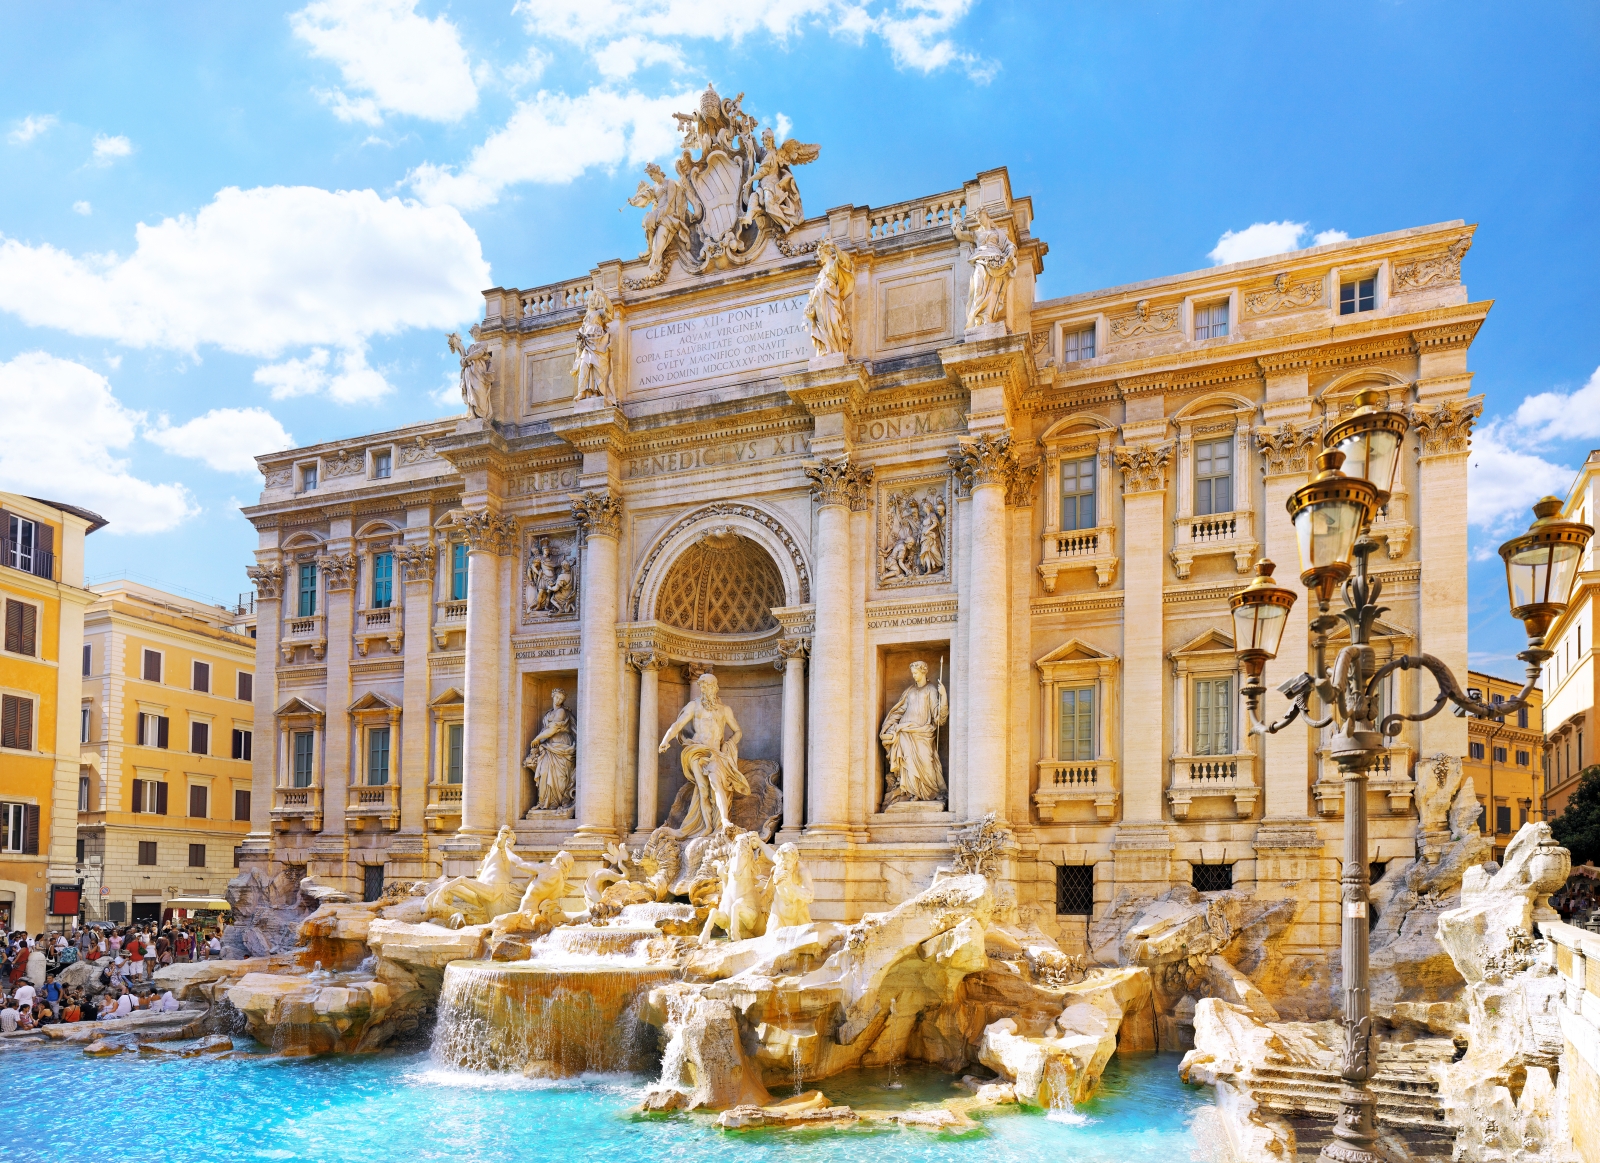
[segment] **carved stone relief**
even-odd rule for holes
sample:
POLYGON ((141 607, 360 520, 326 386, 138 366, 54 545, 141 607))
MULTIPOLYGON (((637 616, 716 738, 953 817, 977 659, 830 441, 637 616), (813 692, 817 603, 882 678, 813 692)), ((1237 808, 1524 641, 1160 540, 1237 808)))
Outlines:
POLYGON ((1116 465, 1123 472, 1125 493, 1133 493, 1153 491, 1165 491, 1167 484, 1167 469, 1172 457, 1173 443, 1146 443, 1130 446, 1118 446, 1113 451, 1116 465))
POLYGON ((409 465, 419 463, 426 460, 437 460, 442 459, 425 437, 418 435, 413 441, 398 446, 397 450, 398 460, 401 465, 409 465))
POLYGON ((1277 273, 1270 289, 1248 294, 1244 297, 1245 313, 1252 315, 1269 315, 1302 309, 1319 304, 1323 296, 1323 279, 1319 277, 1291 284, 1289 273, 1277 273))
POLYGON ((363 474, 365 467, 365 457, 360 452, 352 454, 348 449, 340 449, 333 456, 324 459, 322 473, 323 479, 333 479, 363 474))
POLYGON ((949 476, 942 475, 880 483, 878 493, 878 582, 884 588, 948 581, 951 539, 948 514, 951 501, 949 476))
POLYGON ((275 600, 281 595, 285 569, 281 564, 274 563, 270 564, 247 567, 247 574, 254 585, 259 600, 275 600))
POLYGON ((524 623, 569 619, 577 615, 579 596, 579 548, 576 528, 530 534, 525 546, 525 567, 522 572, 522 607, 524 623))
POLYGON ((1408 411, 1408 417, 1417 436, 1418 447, 1423 456, 1465 452, 1470 446, 1470 437, 1476 421, 1482 411, 1482 397, 1459 402, 1443 401, 1433 405, 1414 404, 1408 411))
POLYGON ((1166 334, 1175 330, 1179 322, 1179 307, 1175 305, 1151 311, 1148 300, 1138 300, 1132 313, 1113 317, 1108 321, 1113 338, 1128 339, 1166 334))
POLYGON ((1459 283, 1461 263, 1472 242, 1471 237, 1463 235, 1444 251, 1415 261, 1398 264, 1394 267, 1392 293, 1400 294, 1418 291, 1429 287, 1459 283))
POLYGON ((1254 433, 1256 446, 1266 460, 1266 474, 1271 475, 1305 472, 1309 471, 1312 459, 1321 444, 1321 424, 1316 422, 1299 426, 1286 421, 1274 427, 1259 429, 1254 433))

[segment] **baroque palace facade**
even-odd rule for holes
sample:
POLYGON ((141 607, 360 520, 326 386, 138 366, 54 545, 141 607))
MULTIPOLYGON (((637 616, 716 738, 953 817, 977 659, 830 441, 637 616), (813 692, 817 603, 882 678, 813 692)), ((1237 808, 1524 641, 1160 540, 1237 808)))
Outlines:
MULTIPOLYGON (((1034 296, 1047 251, 1003 168, 928 198, 803 215, 795 172, 818 147, 762 140, 737 103, 708 92, 686 126, 675 179, 653 166, 639 192, 648 252, 547 287, 489 290, 470 346, 457 341, 467 415, 259 457, 266 488, 246 514, 259 531, 253 812, 244 861, 307 872, 372 897, 385 881, 469 871, 503 823, 528 853, 572 852, 582 873, 681 815, 697 768, 666 735, 709 671, 736 724, 745 817, 799 847, 820 918, 851 918, 914 894, 950 858, 956 829, 991 814, 1003 825, 995 865, 1021 907, 1072 951, 1120 893, 1231 886, 1303 900, 1292 944, 1320 976, 1337 946, 1342 783, 1306 732, 1256 739, 1243 730, 1227 599, 1266 555, 1292 583, 1298 558, 1284 499, 1311 476, 1322 433, 1365 388, 1412 418, 1401 482, 1375 527, 1387 607, 1378 653, 1424 650, 1466 672, 1466 449, 1476 414, 1466 353, 1491 304, 1469 300, 1459 272, 1474 228, 1454 221, 1047 301, 1034 296)), ((1458 778, 1467 725, 1448 714, 1407 726, 1371 785, 1373 860, 1414 854, 1420 840, 1415 781, 1458 778)), ((1266 671, 1269 687, 1308 666, 1308 600, 1302 593, 1280 656, 1266 671)), ((1420 710, 1412 674, 1398 674, 1388 700, 1420 710)))

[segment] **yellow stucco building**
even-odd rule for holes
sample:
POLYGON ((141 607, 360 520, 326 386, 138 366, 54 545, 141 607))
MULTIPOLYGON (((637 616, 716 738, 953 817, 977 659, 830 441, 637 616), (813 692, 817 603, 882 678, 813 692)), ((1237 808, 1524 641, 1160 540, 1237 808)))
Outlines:
MULTIPOLYGON (((1485 835, 1492 835, 1496 860, 1501 860, 1506 846, 1522 825, 1532 820, 1543 819, 1543 720, 1542 691, 1535 689, 1529 696, 1529 706, 1507 715, 1503 723, 1468 718, 1468 754, 1463 763, 1464 774, 1472 779, 1481 808, 1480 827, 1485 835)), ((1493 676, 1481 671, 1468 671, 1468 688, 1488 703, 1510 701, 1521 691, 1521 681, 1493 676)))
POLYGON ((215 606, 126 580, 95 586, 83 629, 83 725, 77 827, 87 917, 117 921, 154 920, 174 897, 220 896, 235 872, 235 850, 248 829, 253 748, 254 617, 248 608, 215 606))
POLYGON ((95 514, 65 504, 0 492, 0 602, 3 606, 4 636, 0 648, 0 926, 40 932, 48 921, 50 885, 76 886, 74 811, 79 776, 77 749, 81 670, 79 663, 84 611, 94 596, 83 588, 85 536, 106 523, 95 514))
MULTIPOLYGON (((1555 653, 1546 664, 1542 685, 1549 695, 1547 721, 1548 771, 1545 784, 1547 818, 1553 818, 1565 809, 1584 771, 1596 763, 1595 706, 1600 694, 1600 671, 1595 662, 1594 632, 1600 617, 1600 551, 1591 540, 1580 562, 1578 577, 1567 609, 1548 631, 1545 643, 1555 653)), ((1566 497, 1561 517, 1595 525, 1600 512, 1600 450, 1591 450, 1566 497)))

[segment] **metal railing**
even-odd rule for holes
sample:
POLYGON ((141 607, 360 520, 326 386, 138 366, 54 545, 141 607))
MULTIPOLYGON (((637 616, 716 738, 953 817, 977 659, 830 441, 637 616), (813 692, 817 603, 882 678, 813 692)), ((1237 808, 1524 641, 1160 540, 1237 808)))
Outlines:
POLYGON ((24 550, 20 544, 9 538, 0 538, 0 563, 47 580, 54 580, 54 570, 55 556, 53 552, 41 550, 35 547, 24 550))

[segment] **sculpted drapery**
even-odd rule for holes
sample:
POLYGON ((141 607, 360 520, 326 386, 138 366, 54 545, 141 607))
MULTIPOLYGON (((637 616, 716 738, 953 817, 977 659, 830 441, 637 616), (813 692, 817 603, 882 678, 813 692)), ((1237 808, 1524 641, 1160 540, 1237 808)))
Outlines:
POLYGON ((540 730, 532 740, 524 764, 532 773, 537 794, 535 810, 545 811, 569 808, 573 805, 575 786, 574 776, 576 747, 572 718, 564 707, 565 693, 558 689, 552 692, 552 708, 543 717, 540 730))
POLYGON ((919 661, 912 664, 911 669, 914 685, 908 687, 884 719, 880 732, 880 739, 888 754, 889 774, 883 803, 885 807, 898 802, 919 801, 941 801, 947 791, 937 744, 938 729, 948 721, 948 698, 942 682, 929 687, 927 664, 919 661))
POLYGON ((849 352, 851 337, 850 321, 845 301, 853 294, 855 277, 853 260, 848 254, 840 250, 833 239, 825 237, 818 244, 819 272, 808 298, 805 314, 817 356, 849 352))
POLYGON ((976 216, 978 225, 970 229, 959 223, 953 224, 952 231, 959 240, 973 244, 975 248, 972 257, 973 266, 969 288, 966 329, 971 330, 993 323, 1005 323, 1008 286, 1016 268, 1016 248, 1005 228, 995 223, 986 210, 979 209, 976 216))

